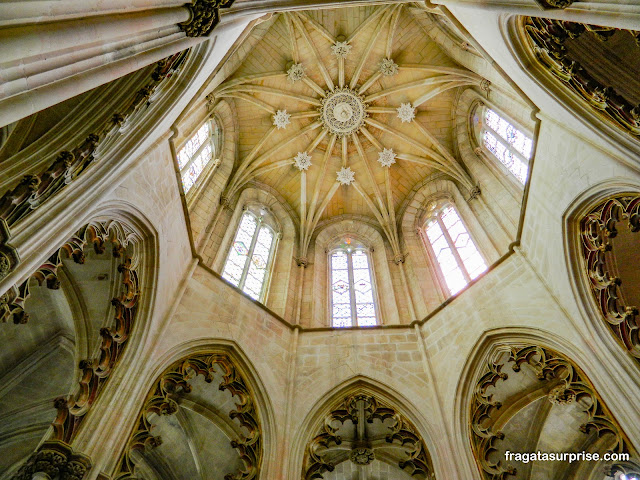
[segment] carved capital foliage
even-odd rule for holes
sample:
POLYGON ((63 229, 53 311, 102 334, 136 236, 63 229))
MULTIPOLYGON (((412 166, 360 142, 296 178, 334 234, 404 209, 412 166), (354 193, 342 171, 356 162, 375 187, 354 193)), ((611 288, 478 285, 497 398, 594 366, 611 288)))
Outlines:
POLYGON ((34 452, 20 469, 12 478, 12 480, 31 480, 35 474, 41 473, 47 475, 50 479, 69 480, 82 480, 91 467, 91 459, 85 455, 74 452, 68 444, 58 441, 47 441, 35 452, 34 452))
POLYGON ((582 251, 586 273, 592 293, 609 329, 636 360, 640 363, 640 352, 639 327, 637 323, 638 306, 625 304, 622 299, 621 290, 622 281, 610 270, 613 263, 611 239, 616 237, 620 226, 636 233, 640 231, 640 194, 629 194, 608 199, 590 212, 581 222, 581 235, 582 251))
MULTIPOLYGON (((591 108, 597 110, 621 127, 635 136, 640 136, 640 105, 634 105, 615 91, 613 87, 602 84, 593 78, 576 60, 569 57, 569 50, 564 43, 569 39, 574 39, 586 32, 594 35, 601 40, 606 40, 618 31, 626 32, 634 37, 640 48, 640 32, 627 30, 555 20, 545 18, 525 17, 524 22, 524 30, 541 64, 555 76, 583 98, 591 108)), ((569 0, 552 0, 549 5, 558 4, 559 8, 569 0)))
POLYGON ((206 36, 210 34, 219 22, 219 8, 227 8, 231 6, 234 0, 193 0, 193 2, 185 5, 191 15, 188 21, 179 25, 188 37, 195 37, 206 36))
POLYGON ((538 379, 549 386, 548 399, 555 404, 565 404, 576 402, 586 415, 586 420, 580 427, 580 431, 586 434, 595 434, 598 438, 609 433, 612 437, 610 452, 629 453, 629 443, 612 415, 582 371, 564 356, 549 349, 533 345, 519 347, 506 347, 487 363, 480 378, 475 386, 471 406, 471 423, 470 427, 473 452, 485 480, 502 480, 516 475, 516 469, 510 465, 506 465, 500 460, 496 462, 490 459, 497 450, 496 443, 505 439, 504 434, 493 427, 497 411, 502 407, 501 403, 495 400, 491 391, 497 384, 508 379, 508 374, 504 371, 508 365, 512 371, 519 372, 526 368, 533 372, 538 379), (506 354, 506 360, 500 360, 506 354))
POLYGON ((544 8, 555 9, 565 9, 573 4, 574 0, 537 0, 544 8))
POLYGON ((131 457, 132 451, 158 447, 162 442, 161 438, 151 435, 152 425, 149 419, 149 414, 168 415, 176 413, 179 407, 177 400, 180 396, 190 392, 192 387, 188 381, 201 374, 207 383, 214 381, 216 365, 223 373, 222 381, 218 386, 219 390, 230 392, 237 402, 234 408, 228 414, 231 419, 236 419, 248 434, 231 441, 231 446, 236 449, 245 467, 238 472, 226 474, 224 480, 251 480, 259 478, 263 454, 261 426, 252 391, 229 357, 223 353, 207 353, 205 354, 196 354, 175 363, 164 372, 156 381, 143 406, 127 445, 118 463, 117 470, 113 476, 114 480, 136 479, 135 472, 135 463, 131 457))
MULTIPOLYGON (((96 161, 96 152, 108 137, 112 137, 126 120, 149 103, 149 99, 165 79, 170 78, 184 62, 189 51, 183 51, 158 62, 147 84, 142 87, 124 108, 123 112, 115 112, 111 118, 89 135, 79 144, 59 153, 48 167, 42 173, 25 175, 15 186, 0 197, 0 279, 15 269, 19 261, 17 251, 9 244, 11 227, 29 216, 43 204, 81 176, 96 161)), ((1 306, 3 316, 7 311, 1 306)))
MULTIPOLYGON (((365 394, 355 394, 347 397, 326 416, 318 433, 307 445, 303 467, 303 480, 310 480, 323 479, 324 473, 333 471, 336 467, 327 457, 328 450, 341 445, 343 440, 338 432, 346 421, 350 421, 356 426, 363 421, 370 424, 377 420, 383 423, 387 430, 385 438, 387 444, 402 446, 403 458, 398 463, 398 467, 417 479, 435 479, 431 460, 425 445, 416 428, 401 414, 393 408, 386 405, 371 395, 365 394)), ((359 465, 364 465, 372 462, 376 457, 375 452, 376 448, 361 442, 355 441, 349 459, 359 465)))

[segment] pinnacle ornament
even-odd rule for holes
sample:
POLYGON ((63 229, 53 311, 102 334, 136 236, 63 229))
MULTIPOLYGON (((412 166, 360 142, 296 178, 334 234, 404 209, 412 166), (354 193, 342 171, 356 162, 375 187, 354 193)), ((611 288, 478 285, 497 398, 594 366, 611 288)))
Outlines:
POLYGON ((287 113, 286 109, 284 110, 278 110, 273 116, 273 125, 280 129, 286 128, 290 123, 290 119, 291 115, 287 113))

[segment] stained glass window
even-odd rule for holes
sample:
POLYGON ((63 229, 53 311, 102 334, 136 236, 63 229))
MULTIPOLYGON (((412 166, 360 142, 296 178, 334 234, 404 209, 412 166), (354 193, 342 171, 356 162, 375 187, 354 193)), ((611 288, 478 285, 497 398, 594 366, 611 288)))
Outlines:
POLYGON ((263 216, 247 210, 242 217, 223 269, 222 277, 240 289, 253 299, 260 301, 264 298, 265 281, 267 278, 275 244, 275 232, 264 220, 263 216))
POLYGON ((445 203, 438 208, 436 207, 426 225, 426 233, 432 250, 448 289, 451 294, 459 293, 469 282, 477 277, 487 269, 486 265, 483 259, 455 209, 451 204, 445 203))
POLYGON ((206 121, 198 130, 192 138, 188 140, 178 153, 178 163, 185 193, 189 191, 193 186, 202 172, 214 156, 215 152, 212 127, 210 121, 206 121))
POLYGON ((532 139, 511 124, 492 109, 487 108, 484 112, 484 118, 482 134, 482 144, 523 184, 525 183, 528 175, 528 162, 531 157, 533 144, 532 139))
POLYGON ((372 326, 377 324, 376 310, 372 280, 368 253, 361 247, 352 247, 350 242, 334 250, 330 255, 329 261, 330 265, 331 291, 331 315, 333 327, 368 326, 372 326))

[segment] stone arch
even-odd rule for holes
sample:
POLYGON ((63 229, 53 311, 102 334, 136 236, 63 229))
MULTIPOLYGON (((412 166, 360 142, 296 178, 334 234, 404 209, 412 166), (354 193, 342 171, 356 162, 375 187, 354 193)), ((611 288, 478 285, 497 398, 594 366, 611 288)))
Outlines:
POLYGON ((314 313, 312 317, 314 325, 325 326, 329 325, 328 307, 329 303, 328 251, 339 238, 347 235, 359 240, 362 244, 370 249, 372 262, 370 266, 374 279, 377 304, 381 307, 381 323, 386 324, 400 323, 400 315, 398 307, 398 297, 393 287, 393 276, 390 265, 389 253, 383 236, 378 229, 371 224, 366 217, 356 216, 337 216, 330 221, 318 226, 311 241, 310 256, 313 260, 311 276, 312 280, 311 285, 322 286, 327 288, 315 289, 311 297, 313 304, 304 307, 314 313))
MULTIPOLYGON (((588 261, 585 256, 582 234, 584 219, 610 199, 614 199, 624 195, 632 197, 640 195, 640 183, 626 177, 610 179, 587 189, 568 206, 563 216, 564 251, 571 288, 579 310, 582 315, 588 334, 606 348, 598 350, 605 360, 605 365, 615 365, 614 370, 619 377, 619 367, 627 374, 620 379, 625 382, 633 382, 636 389, 640 387, 637 376, 640 359, 637 354, 631 351, 637 348, 633 342, 634 337, 630 336, 624 341, 617 332, 611 328, 601 304, 596 297, 593 282, 603 283, 590 278, 588 261)), ((618 290, 617 284, 613 281, 610 286, 602 289, 603 294, 611 288, 612 313, 619 314, 616 322, 629 322, 632 327, 634 314, 632 310, 625 312, 625 305, 614 300, 618 290)), ((616 276, 616 272, 610 270, 605 263, 603 267, 606 275, 616 276)), ((626 219, 622 217, 618 229, 625 228, 621 223, 626 219)), ((604 251, 603 258, 607 255, 604 251)))
MULTIPOLYGON (((618 422, 620 415, 614 415, 607 405, 620 406, 614 392, 607 392, 606 403, 591 380, 596 380, 599 385, 606 384, 609 378, 606 372, 599 371, 599 364, 587 353, 582 352, 564 339, 552 333, 528 328, 500 328, 485 331, 470 353, 457 384, 454 409, 455 441, 464 453, 465 463, 475 472, 481 471, 481 478, 512 478, 512 466, 496 455, 499 450, 495 443, 501 441, 503 433, 491 429, 492 424, 487 422, 491 414, 503 408, 505 420, 495 422, 498 426, 505 427, 508 421, 533 402, 547 395, 552 404, 576 404, 581 408, 588 402, 583 399, 590 395, 596 406, 589 413, 584 432, 613 432, 615 439, 613 449, 622 452, 631 452, 634 469, 638 464, 637 451, 618 422), (534 388, 524 389, 518 401, 505 401, 504 405, 495 402, 496 398, 501 399, 491 388, 501 381, 506 381, 510 374, 518 374, 526 369, 535 372, 533 378, 541 385, 534 388), (510 356, 509 361, 513 367, 508 369, 495 361, 501 353, 510 356), (479 394, 485 404, 474 407, 474 398, 479 394), (474 420, 483 419, 482 427, 473 428, 474 420), (484 442, 479 453, 474 439, 484 442), (547 356, 540 361, 537 355, 541 352, 547 356), (589 376, 580 366, 586 367, 593 376, 589 376), (485 453, 486 457, 482 460, 477 457, 485 453)), ((530 450, 524 447, 523 452, 536 451, 537 444, 530 450)), ((580 444, 579 450, 587 450, 586 444, 580 444)), ((565 478, 587 478, 579 475, 565 478)), ((630 426, 627 420, 625 426, 630 426)))
MULTIPOLYGON (((361 395, 374 398, 386 407, 403 416, 414 428, 415 433, 421 440, 427 454, 430 470, 425 478, 434 479, 440 477, 443 466, 442 461, 446 454, 434 440, 438 435, 434 430, 433 426, 413 403, 396 390, 369 377, 358 375, 347 380, 321 395, 309 410, 293 435, 291 453, 289 463, 289 472, 303 472, 302 478, 304 479, 305 459, 308 455, 308 445, 331 412, 348 398, 361 395)), ((306 478, 324 478, 321 476, 312 476, 306 478)))
MULTIPOLYGON (((12 320, 21 331, 12 334, 36 339, 44 335, 48 340, 42 346, 38 345, 29 356, 35 366, 15 375, 13 389, 23 385, 28 391, 30 378, 46 374, 48 389, 43 389, 42 394, 55 396, 39 403, 43 420, 50 414, 49 422, 43 423, 38 437, 46 440, 19 471, 29 473, 41 455, 61 455, 68 466, 77 459, 70 446, 76 443, 86 419, 90 417, 94 406, 102 397, 109 380, 131 343, 137 343, 148 335, 148 318, 152 309, 157 263, 156 237, 146 218, 122 203, 116 202, 95 207, 76 223, 83 225, 45 257, 30 274, 25 268, 16 273, 26 277, 5 292, 1 306, 3 321, 12 320), (69 351, 74 360, 58 363, 54 357, 60 349, 69 351), (36 313, 33 324, 28 324, 30 312, 36 313), (55 418, 52 408, 59 412, 55 418), (109 248, 111 255, 104 253, 109 248)), ((14 360, 23 354, 28 342, 19 342, 10 354, 14 360)), ((24 433, 35 440, 38 436, 33 427, 14 431, 16 435, 24 433)), ((4 474, 16 474, 17 464, 12 468, 4 474)), ((30 396, 35 400, 39 398, 36 388, 30 396)), ((88 464, 82 459, 80 468, 86 470, 88 464)), ((19 362, 9 373, 20 367, 19 362)))
MULTIPOLYGON (((241 472, 228 472, 233 479, 253 479, 270 477, 275 469, 275 453, 277 442, 273 408, 266 390, 252 363, 236 343, 222 339, 208 339, 187 342, 173 347, 145 373, 144 379, 138 382, 135 399, 128 402, 130 411, 128 427, 120 428, 122 440, 119 444, 124 445, 117 458, 110 461, 113 478, 122 479, 136 478, 135 461, 141 458, 132 452, 159 447, 162 441, 154 437, 149 420, 145 415, 153 413, 160 417, 173 414, 180 409, 191 410, 205 417, 206 406, 198 406, 202 398, 187 398, 192 391, 191 383, 195 389, 205 386, 209 390, 216 390, 215 386, 206 386, 198 380, 199 376, 206 383, 222 379, 218 390, 231 392, 234 403, 229 414, 231 420, 238 419, 236 426, 231 428, 239 437, 230 441, 230 448, 237 450, 242 463, 241 472), (216 365, 221 366, 222 374, 216 371, 216 365)), ((219 420, 218 414, 225 413, 221 411, 212 417, 219 420)))

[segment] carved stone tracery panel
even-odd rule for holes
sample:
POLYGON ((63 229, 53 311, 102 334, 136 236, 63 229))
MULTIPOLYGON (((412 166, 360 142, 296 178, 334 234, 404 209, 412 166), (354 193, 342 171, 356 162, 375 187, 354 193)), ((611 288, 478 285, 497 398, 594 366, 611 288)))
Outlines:
MULTIPOLYGON (((631 40, 635 39, 635 45, 619 47, 623 52, 631 48, 637 49, 636 56, 640 53, 640 32, 536 17, 522 17, 522 27, 529 44, 541 64, 557 78, 585 100, 590 107, 601 113, 604 117, 633 135, 640 136, 640 109, 636 89, 623 78, 617 78, 613 68, 607 68, 608 63, 615 63, 621 60, 609 59, 606 51, 599 52, 597 48, 584 48, 587 44, 598 47, 590 38, 594 38, 601 42, 610 42, 612 37, 617 36, 631 40), (600 67, 591 59, 599 60, 600 67)), ((623 66, 629 71, 621 71, 632 79, 639 75, 637 63, 623 66)))
POLYGON ((337 464, 349 460, 359 466, 363 467, 378 459, 384 459, 388 462, 395 461, 400 470, 417 479, 426 480, 434 480, 435 476, 430 456, 418 431, 404 415, 369 394, 354 394, 347 397, 326 416, 318 434, 308 443, 305 453, 302 476, 304 480, 321 480, 327 472, 333 472, 337 464))
MULTIPOLYGON (((502 460, 495 460, 495 455, 499 452, 498 442, 506 441, 505 434, 494 426, 499 410, 503 407, 502 403, 494 398, 494 393, 500 384, 507 381, 510 374, 506 370, 508 364, 515 373, 528 369, 539 380, 549 402, 555 405, 575 404, 582 413, 584 420, 579 428, 580 432, 600 438, 609 435, 610 452, 635 454, 632 447, 611 413, 582 371, 563 355, 546 348, 534 345, 504 347, 500 349, 487 361, 480 378, 475 385, 470 408, 470 428, 472 449, 484 480, 502 480, 514 477, 518 472, 512 465, 502 460)), ((609 464, 608 468, 619 471, 619 464, 609 464)))
POLYGON ((159 447, 162 443, 162 439, 152 434, 153 425, 149 418, 152 413, 160 416, 175 414, 179 408, 178 398, 193 391, 190 381, 200 374, 208 384, 213 382, 215 374, 214 366, 223 370, 223 378, 217 389, 229 392, 237 401, 235 408, 228 413, 230 418, 238 420, 240 425, 249 433, 230 442, 244 464, 244 468, 237 472, 225 474, 225 480, 251 480, 259 478, 263 454, 263 443, 262 429, 253 394, 246 381, 229 356, 224 353, 202 353, 190 356, 173 364, 156 380, 138 416, 135 426, 113 476, 114 480, 136 479, 135 464, 132 454, 135 450, 143 453, 146 449, 159 447))
MULTIPOLYGON (((600 204, 582 219, 580 227, 582 251, 586 273, 592 293, 609 329, 636 361, 640 363, 640 344, 638 318, 638 305, 627 305, 622 297, 622 281, 617 275, 612 242, 619 234, 618 227, 627 228, 633 233, 640 232, 640 194, 627 194, 611 198, 600 204)), ((637 251, 628 253, 637 259, 637 251)), ((640 235, 636 243, 640 246, 640 235)))

